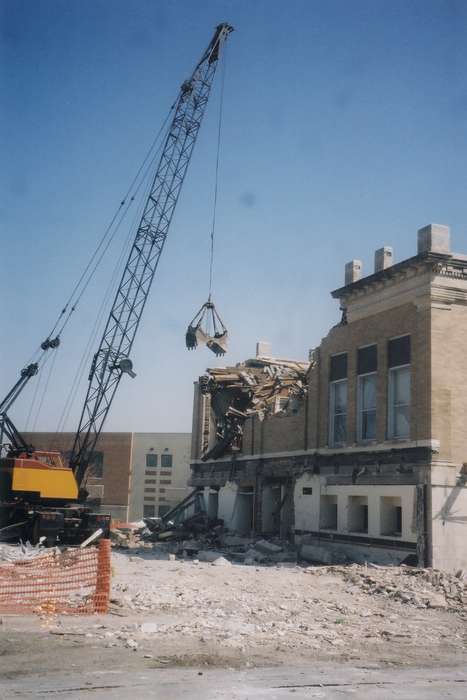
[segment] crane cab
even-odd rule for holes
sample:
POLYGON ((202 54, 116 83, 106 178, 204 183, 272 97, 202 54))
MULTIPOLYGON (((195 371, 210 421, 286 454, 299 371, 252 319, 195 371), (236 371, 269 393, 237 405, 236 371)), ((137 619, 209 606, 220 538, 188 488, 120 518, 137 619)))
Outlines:
POLYGON ((60 452, 35 451, 30 454, 24 453, 16 457, 7 457, 0 460, 0 496, 2 500, 20 498, 30 502, 39 501, 58 502, 63 503, 78 500, 78 487, 72 470, 63 464, 60 452))

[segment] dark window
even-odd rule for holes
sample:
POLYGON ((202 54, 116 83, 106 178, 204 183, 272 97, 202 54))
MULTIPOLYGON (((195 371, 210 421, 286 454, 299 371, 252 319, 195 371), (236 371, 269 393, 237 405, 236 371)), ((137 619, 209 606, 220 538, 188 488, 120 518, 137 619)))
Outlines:
POLYGON ((172 483, 171 480, 165 480, 161 479, 160 482, 161 485, 170 485, 172 483))
POLYGON ((347 353, 342 353, 330 357, 330 373, 329 377, 330 381, 334 381, 346 378, 347 376, 347 353))
POLYGON ((172 473, 169 471, 160 471, 160 475, 161 477, 164 476, 172 476, 172 473))
POLYGON ((154 517, 155 509, 154 505, 144 505, 143 508, 143 517, 154 517))
POLYGON ((362 522, 362 527, 363 531, 367 532, 368 530, 368 505, 363 505, 361 506, 362 514, 361 512, 362 522))
POLYGON ((161 457, 161 467, 164 468, 171 468, 172 466, 173 459, 171 454, 162 454, 161 457))
POLYGON ((158 513, 160 517, 161 517, 167 513, 170 509, 170 506, 168 505, 160 505, 159 508, 158 513))
POLYGON ((313 490, 312 487, 303 487, 302 492, 303 495, 312 495, 313 490))
POLYGON ((157 474, 156 470, 148 470, 148 468, 145 472, 145 475, 153 476, 157 474))
POLYGON ((410 363, 411 357, 410 336, 409 335, 394 339, 388 341, 388 368, 411 364, 410 363))
POLYGON ((151 487, 150 488, 146 488, 144 489, 145 493, 155 493, 156 489, 151 487))
POLYGON ((159 493, 165 493, 166 491, 166 489, 164 488, 160 488, 159 491, 159 493))
POLYGON ((90 469, 89 476, 95 478, 103 478, 103 452, 99 451, 91 452, 89 459, 89 465, 90 469))
POLYGON ((396 533, 401 533, 402 531, 402 507, 396 505, 395 510, 396 533))
POLYGON ((377 370, 377 345, 372 345, 362 348, 358 349, 357 368, 358 374, 366 374, 378 371, 377 370))
POLYGON ((146 453, 146 467, 157 467, 157 454, 152 453, 148 453, 147 455, 146 453))
POLYGON ((156 484, 156 479, 145 479, 145 484, 156 484))

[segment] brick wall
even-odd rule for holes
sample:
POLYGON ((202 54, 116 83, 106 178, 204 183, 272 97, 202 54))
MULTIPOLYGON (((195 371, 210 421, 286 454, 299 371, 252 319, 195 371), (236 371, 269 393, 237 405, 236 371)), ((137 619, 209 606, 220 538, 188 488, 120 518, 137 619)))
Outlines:
POLYGON ((430 395, 427 381, 430 341, 427 311, 412 304, 404 304, 403 306, 392 308, 345 325, 334 327, 322 341, 319 354, 319 370, 312 372, 310 380, 310 400, 309 421, 310 447, 326 447, 328 442, 329 388, 329 359, 331 355, 343 352, 348 352, 347 445, 353 445, 357 440, 357 351, 359 347, 371 344, 377 344, 378 367, 377 384, 377 443, 386 440, 387 428, 387 343, 390 338, 407 334, 411 335, 411 429, 410 440, 430 439, 430 395), (319 428, 315 428, 317 419, 319 428))
MULTIPOLYGON (((90 484, 104 485, 102 505, 113 505, 125 508, 128 506, 130 489, 131 467, 132 433, 120 432, 103 432, 99 439, 96 450, 103 453, 103 479, 90 479, 90 484)), ((71 451, 74 433, 50 433, 38 432, 25 434, 26 440, 34 445, 36 449, 55 450, 65 453, 71 451)))

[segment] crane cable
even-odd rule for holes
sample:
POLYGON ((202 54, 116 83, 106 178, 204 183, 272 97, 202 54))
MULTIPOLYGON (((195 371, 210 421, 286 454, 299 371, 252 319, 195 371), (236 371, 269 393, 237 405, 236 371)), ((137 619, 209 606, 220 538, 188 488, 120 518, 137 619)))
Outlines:
POLYGON ((146 180, 146 186, 145 191, 146 197, 142 197, 140 204, 136 211, 129 229, 119 257, 116 264, 111 278, 99 309, 92 329, 82 355, 71 385, 69 392, 59 419, 55 436, 58 441, 58 434, 63 431, 76 398, 83 374, 83 370, 90 358, 91 352, 101 326, 102 318, 110 297, 115 293, 118 280, 121 275, 121 270, 124 260, 127 256, 132 243, 134 228, 138 220, 142 215, 143 208, 151 186, 151 181, 150 174, 163 146, 162 141, 157 150, 147 165, 144 173, 133 196, 133 201, 146 180))
MULTIPOLYGON (((118 207, 111 219, 83 271, 73 288, 47 337, 48 339, 52 338, 56 333, 59 337, 68 323, 78 304, 96 272, 98 267, 115 236, 118 229, 126 215, 141 185, 140 183, 132 197, 128 200, 130 194, 135 186, 149 159, 153 160, 154 156, 150 157, 162 134, 177 103, 176 99, 171 105, 165 118, 134 177, 118 207), (115 225, 115 231, 111 231, 115 225), (101 251, 105 243, 105 249, 101 251), (109 241, 105 241, 110 236, 109 241)), ((40 363, 46 351, 42 348, 37 348, 27 364, 38 358, 36 362, 40 363)))
MULTIPOLYGON (((46 338, 60 337, 76 308, 97 271, 100 264, 117 233, 147 176, 162 148, 163 141, 160 142, 158 148, 153 152, 164 131, 171 115, 176 105, 176 100, 171 106, 165 118, 124 196, 89 260, 56 320, 54 326, 46 338), (69 310, 61 325, 60 321, 69 310), (128 197, 133 190, 132 197, 128 197)), ((34 353, 27 364, 32 363, 36 357, 39 368, 39 376, 27 415, 25 431, 27 430, 38 396, 41 380, 40 373, 47 363, 50 355, 46 356, 45 363, 41 363, 48 349, 38 348, 34 353)), ((39 407, 34 420, 34 427, 37 422, 39 412, 44 402, 55 364, 55 354, 39 403, 39 407)), ((123 248, 126 249, 126 241, 123 248)))
POLYGON ((218 122, 217 137, 217 151, 216 156, 215 179, 214 191, 213 212, 210 236, 210 254, 209 277, 209 294, 208 301, 211 301, 213 275, 214 255, 214 242, 216 223, 219 172, 222 123, 223 113, 224 93, 226 66, 226 46, 223 55, 221 59, 222 63, 222 71, 218 122))
POLYGON ((127 203, 128 198, 146 165, 149 158, 165 128, 172 112, 176 106, 176 102, 173 102, 146 155, 125 194, 117 210, 111 220, 83 272, 74 287, 51 332, 48 337, 52 336, 59 324, 61 318, 66 312, 71 303, 73 304, 59 332, 60 334, 67 324, 69 319, 90 283, 96 272, 99 265, 115 235, 119 227, 126 215, 140 188, 142 180, 127 203), (104 249, 100 254, 98 259, 91 270, 94 261, 105 242, 120 213, 126 204, 126 207, 104 249), (91 271, 86 279, 86 275, 90 269, 91 271), (82 290, 77 293, 83 283, 82 290), (76 300, 73 301, 76 293, 77 295, 76 300))

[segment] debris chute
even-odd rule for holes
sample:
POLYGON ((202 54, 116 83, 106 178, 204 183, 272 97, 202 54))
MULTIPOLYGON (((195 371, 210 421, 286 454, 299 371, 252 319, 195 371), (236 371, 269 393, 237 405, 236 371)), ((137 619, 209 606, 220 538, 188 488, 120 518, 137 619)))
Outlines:
POLYGON ((221 356, 225 354, 227 350, 228 338, 228 332, 215 308, 214 304, 210 298, 203 305, 189 324, 186 334, 186 346, 189 350, 193 350, 199 345, 205 345, 217 356, 221 356))

